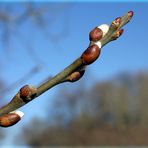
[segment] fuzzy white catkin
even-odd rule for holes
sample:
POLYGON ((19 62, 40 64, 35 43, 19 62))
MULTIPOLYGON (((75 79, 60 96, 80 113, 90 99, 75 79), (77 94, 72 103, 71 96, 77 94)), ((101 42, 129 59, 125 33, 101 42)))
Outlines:
POLYGON ((104 37, 106 33, 107 33, 109 29, 109 25, 105 24, 103 24, 97 27, 97 28, 101 29, 103 32, 103 37, 104 37))
POLYGON ((95 42, 96 45, 101 49, 102 46, 100 41, 95 42))
POLYGON ((9 113, 14 113, 18 115, 18 117, 19 115, 21 119, 24 115, 24 113, 18 110, 15 110, 17 111, 13 111, 9 113))

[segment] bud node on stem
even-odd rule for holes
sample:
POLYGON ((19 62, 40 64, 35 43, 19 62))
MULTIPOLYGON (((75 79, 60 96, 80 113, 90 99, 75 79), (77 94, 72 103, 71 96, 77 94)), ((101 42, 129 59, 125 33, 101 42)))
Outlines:
POLYGON ((26 85, 22 87, 19 92, 20 94, 20 98, 22 98, 26 103, 26 101, 30 101, 34 98, 37 93, 37 89, 31 86, 27 85, 26 85))

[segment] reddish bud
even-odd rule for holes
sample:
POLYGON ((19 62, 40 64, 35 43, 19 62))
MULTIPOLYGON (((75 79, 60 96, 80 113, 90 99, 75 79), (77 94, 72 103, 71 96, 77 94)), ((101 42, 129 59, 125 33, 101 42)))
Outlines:
POLYGON ((112 23, 113 26, 118 27, 119 27, 120 24, 122 20, 121 17, 119 17, 115 19, 112 23))
POLYGON ((121 17, 117 17, 115 20, 116 23, 121 23, 121 17))
POLYGON ((128 14, 129 17, 133 17, 134 13, 133 11, 129 11, 128 14))
POLYGON ((117 31, 116 31, 114 35, 113 33, 112 40, 116 40, 118 38, 123 34, 124 30, 125 29, 121 29, 117 31))
POLYGON ((20 90, 20 96, 21 98, 25 98, 29 96, 31 94, 31 90, 29 86, 30 85, 27 85, 23 86, 20 90))
POLYGON ((20 90, 20 97, 25 100, 28 101, 32 99, 36 94, 37 93, 37 89, 28 85, 23 86, 20 90))
POLYGON ((70 82, 74 82, 79 80, 84 74, 85 70, 84 69, 82 70, 73 72, 69 77, 70 78, 68 78, 70 82))
POLYGON ((103 34, 103 31, 99 28, 95 27, 97 28, 95 28, 90 32, 89 37, 90 41, 98 41, 102 38, 103 34))
POLYGON ((0 117, 0 126, 3 127, 7 127, 11 126, 15 124, 19 121, 21 120, 21 118, 18 114, 14 113, 8 113, 10 114, 6 114, 0 117))
POLYGON ((117 37, 119 37, 123 34, 124 30, 125 29, 120 29, 122 30, 118 30, 116 33, 117 37))
POLYGON ((88 65, 92 63, 99 57, 100 53, 100 49, 97 45, 93 44, 94 45, 89 46, 83 53, 81 57, 84 63, 84 64, 88 65))

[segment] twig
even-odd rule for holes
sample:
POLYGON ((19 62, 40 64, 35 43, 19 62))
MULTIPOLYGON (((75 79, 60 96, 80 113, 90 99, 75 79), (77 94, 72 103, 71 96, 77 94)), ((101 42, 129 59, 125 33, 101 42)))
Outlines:
POLYGON ((15 110, 21 107, 39 96, 51 88, 61 83, 68 82, 74 82, 80 79, 83 75, 85 71, 85 67, 90 64, 91 64, 98 58, 100 54, 101 48, 111 41, 115 40, 119 37, 120 37, 123 32, 123 31, 122 27, 130 21, 133 15, 133 11, 129 11, 128 13, 121 17, 116 18, 111 24, 110 26, 104 24, 95 28, 91 31, 89 35, 90 41, 89 47, 83 52, 81 56, 77 59, 70 65, 61 72, 59 73, 55 76, 39 86, 37 88, 30 86, 27 85, 21 88, 19 91, 8 104, 1 108, 0 111, 0 123, 2 123, 1 120, 4 118, 2 117, 7 115, 7 118, 9 118, 9 113, 11 117, 10 112, 15 110))

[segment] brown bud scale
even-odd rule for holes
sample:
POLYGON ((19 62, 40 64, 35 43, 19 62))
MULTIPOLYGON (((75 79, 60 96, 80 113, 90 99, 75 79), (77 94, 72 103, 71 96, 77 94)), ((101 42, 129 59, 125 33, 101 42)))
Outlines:
POLYGON ((99 57, 100 53, 100 49, 97 45, 93 44, 94 45, 89 46, 83 53, 81 57, 85 65, 88 65, 92 63, 99 57))
POLYGON ((25 98, 29 96, 31 94, 31 90, 29 86, 30 85, 27 85, 23 86, 20 90, 20 96, 21 98, 25 98))
POLYGON ((91 41, 95 41, 93 42, 98 41, 103 37, 103 31, 99 28, 95 27, 97 28, 95 28, 91 31, 89 35, 89 40, 91 41))
POLYGON ((22 87, 19 92, 20 95, 20 99, 21 98, 26 102, 30 101, 35 97, 37 93, 37 89, 34 87, 27 85, 26 85, 22 87))
POLYGON ((14 113, 8 113, 10 114, 6 114, 0 117, 0 126, 3 127, 7 127, 11 126, 15 124, 19 121, 20 121, 21 117, 20 119, 20 116, 14 113))
POLYGON ((85 70, 81 70, 83 71, 76 71, 72 73, 69 77, 69 81, 72 82, 78 81, 84 74, 85 70))

